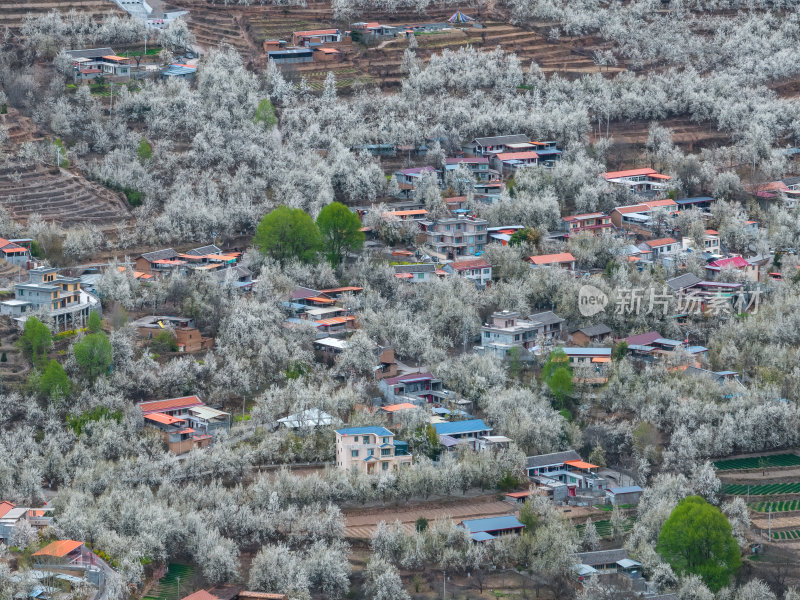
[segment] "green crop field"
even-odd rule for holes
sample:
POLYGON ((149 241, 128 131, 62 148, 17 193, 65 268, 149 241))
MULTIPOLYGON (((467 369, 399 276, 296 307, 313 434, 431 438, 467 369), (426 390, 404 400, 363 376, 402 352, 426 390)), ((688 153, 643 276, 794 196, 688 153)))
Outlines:
POLYGON ((186 565, 174 563, 170 563, 167 572, 148 593, 142 600, 179 600, 187 595, 191 590, 189 589, 190 581, 194 572, 194 567, 186 565), (179 589, 178 578, 180 578, 180 591, 179 589))
POLYGON ((750 503, 750 508, 757 512, 779 512, 796 511, 800 510, 800 500, 790 500, 788 501, 775 501, 750 503))
POLYGON ((779 454, 760 457, 751 457, 719 461, 714 462, 715 468, 721 471, 765 468, 777 467, 800 466, 800 456, 793 454, 779 454))
MULTIPOLYGON (((599 537, 604 538, 612 537, 612 530, 610 520, 602 520, 593 522, 599 537)), ((627 519, 625 523, 624 529, 626 532, 631 530, 634 523, 634 519, 627 519)), ((581 536, 585 527, 585 523, 576 526, 576 529, 581 536)))
POLYGON ((800 482, 793 482, 791 483, 784 483, 757 485, 752 485, 734 484, 724 485, 722 489, 722 493, 728 495, 770 495, 785 494, 800 493, 800 482))
POLYGON ((800 530, 792 530, 788 531, 780 531, 772 533, 772 538, 776 540, 791 540, 800 539, 800 530))

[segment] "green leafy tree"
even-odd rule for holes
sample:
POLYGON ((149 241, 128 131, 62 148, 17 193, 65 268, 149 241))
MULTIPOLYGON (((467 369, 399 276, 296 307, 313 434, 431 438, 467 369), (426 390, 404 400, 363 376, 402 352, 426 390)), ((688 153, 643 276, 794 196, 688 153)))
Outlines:
POLYGON ((307 213, 300 209, 292 209, 286 206, 281 206, 264 216, 257 229, 253 240, 255 245, 264 254, 270 256, 283 264, 290 259, 297 258, 305 262, 313 262, 322 246, 322 241, 318 227, 307 213))
POLYGON ((421 533, 427 530, 429 523, 428 519, 421 515, 416 521, 415 526, 416 531, 421 533))
POLYGON ((30 317, 25 321, 25 325, 23 333, 18 343, 23 353, 35 366, 39 366, 43 364, 46 357, 46 353, 52 344, 52 337, 49 328, 43 323, 35 317, 30 317))
POLYGON ((614 361, 618 361, 625 357, 628 351, 628 344, 624 341, 620 341, 614 348, 612 354, 612 358, 614 361))
POLYGON ((741 565, 741 556, 738 544, 732 533, 730 522, 720 510, 699 496, 690 496, 680 501, 662 527, 657 544, 657 551, 672 567, 675 572, 682 575, 693 574, 700 576, 711 590, 716 591, 727 585, 731 577, 741 565))
POLYGON ((524 533, 532 535, 539 526, 540 524, 540 518, 538 514, 529 499, 521 506, 519 521, 525 525, 524 533))
POLYGON ((519 246, 525 243, 529 243, 534 246, 538 247, 542 240, 541 232, 534 228, 524 228, 513 233, 508 243, 511 246, 519 246))
POLYGON ((334 266, 339 264, 347 251, 353 251, 361 248, 365 240, 365 236, 361 229, 362 225, 358 215, 339 202, 334 202, 323 207, 318 216, 316 222, 322 237, 323 247, 329 261, 334 266))
POLYGON ((109 371, 112 361, 112 346, 107 336, 104 333, 88 334, 79 342, 74 345, 74 353, 76 361, 84 375, 91 381, 95 380, 99 376, 109 371))
POLYGON ((559 406, 563 406, 567 398, 572 394, 573 388, 573 373, 567 356, 562 348, 557 348, 551 352, 542 370, 542 378, 555 398, 559 406))
POLYGON ((144 162, 148 160, 152 157, 152 148, 149 142, 144 138, 142 138, 139 144, 138 149, 138 156, 140 161, 144 162))
POLYGON ((151 347, 156 353, 174 352, 178 352, 179 346, 176 337, 170 330, 161 330, 152 338, 151 347))
POLYGON ((89 316, 87 323, 87 328, 89 332, 94 334, 102 332, 102 318, 98 312, 92 311, 89 316))
POLYGON ((274 127, 277 123, 277 118, 274 107, 269 99, 265 98, 260 101, 255 112, 253 120, 257 123, 262 123, 269 128, 274 127))
POLYGON ((497 485, 497 486, 500 491, 507 492, 518 488, 521 484, 519 477, 510 471, 506 471, 502 473, 497 485))
POLYGON ((40 377, 38 379, 37 385, 39 393, 43 396, 48 398, 59 397, 68 397, 71 391, 72 384, 67 374, 59 362, 55 360, 50 360, 40 377))

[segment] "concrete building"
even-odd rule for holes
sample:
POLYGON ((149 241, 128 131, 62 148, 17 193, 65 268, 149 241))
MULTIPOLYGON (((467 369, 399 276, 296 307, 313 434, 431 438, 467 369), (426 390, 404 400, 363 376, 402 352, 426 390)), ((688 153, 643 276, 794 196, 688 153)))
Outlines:
POLYGON ((29 271, 29 282, 14 284, 15 299, 0 302, 0 314, 11 316, 21 328, 30 313, 41 311, 54 321, 56 329, 61 331, 85 326, 91 311, 101 312, 100 300, 81 288, 80 278, 70 278, 59 276, 55 268, 41 267, 29 271))
POLYGON ((670 176, 659 173, 653 169, 649 168, 643 168, 629 170, 610 172, 605 173, 602 175, 607 182, 624 187, 634 193, 656 193, 661 192, 667 189, 670 176))
POLYGON ((176 339, 180 352, 194 352, 209 349, 213 346, 214 342, 213 338, 203 337, 195 326, 194 319, 174 316, 146 316, 134 322, 138 330, 139 337, 150 340, 161 331, 168 330, 172 332, 176 339))
POLYGON ((125 80, 130 79, 130 59, 125 57, 117 56, 110 47, 79 50, 66 50, 67 54, 73 59, 73 78, 75 82, 95 79, 99 77, 110 77, 125 80))
POLYGON ((481 327, 481 346, 477 347, 478 352, 493 354, 501 358, 505 357, 512 348, 517 348, 526 352, 532 350, 536 344, 536 339, 540 332, 544 331, 544 324, 536 321, 521 319, 519 313, 509 310, 492 313, 490 321, 481 327))
POLYGON ((482 258, 468 259, 457 261, 444 265, 443 270, 450 273, 473 280, 479 288, 485 288, 487 284, 491 282, 492 278, 492 265, 482 258))
POLYGON ((202 448, 211 444, 216 433, 221 430, 230 431, 230 413, 217 410, 207 406, 196 395, 171 399, 138 403, 146 424, 159 430, 169 450, 175 454, 182 454, 197 448, 202 448))
POLYGON ((460 257, 474 256, 477 252, 484 252, 487 241, 487 233, 488 221, 477 217, 469 216, 454 216, 437 220, 436 222, 423 222, 426 238, 426 244, 441 258, 445 260, 456 260, 460 257))
POLYGON ((590 232, 595 234, 609 232, 613 229, 613 225, 611 221, 611 217, 601 212, 572 215, 562 218, 562 229, 569 235, 575 235, 585 232, 590 232))
POLYGON ((467 530, 472 538, 474 542, 484 542, 494 540, 496 537, 504 535, 518 535, 526 527, 513 515, 507 515, 494 517, 464 520, 457 525, 467 530))
POLYGON ((383 427, 357 427, 340 429, 336 431, 336 464, 338 468, 347 471, 354 469, 363 473, 374 474, 410 467, 412 463, 412 457, 408 452, 408 445, 404 442, 395 441, 393 432, 383 427))
POLYGON ((636 485, 631 486, 610 488, 606 489, 606 496, 611 504, 615 506, 626 505, 637 505, 643 490, 640 486, 636 485))

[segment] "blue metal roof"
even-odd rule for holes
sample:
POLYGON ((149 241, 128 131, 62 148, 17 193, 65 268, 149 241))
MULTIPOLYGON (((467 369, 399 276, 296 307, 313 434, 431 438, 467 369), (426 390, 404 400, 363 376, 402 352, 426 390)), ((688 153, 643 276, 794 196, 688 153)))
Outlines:
POLYGON ((476 519, 461 521, 462 526, 472 533, 497 531, 518 528, 524 528, 524 525, 513 515, 476 519))
POLYGON ((636 485, 628 486, 612 488, 608 488, 607 491, 613 494, 621 494, 628 493, 641 492, 644 490, 640 486, 636 485))
POLYGON ((336 430, 336 433, 343 435, 353 435, 370 434, 380 436, 390 436, 394 435, 391 431, 383 427, 377 426, 368 426, 366 427, 355 427, 336 430))
POLYGON ((705 196, 707 197, 693 197, 683 198, 675 200, 676 204, 680 205, 684 205, 714 201, 714 198, 705 196))
POLYGON ((473 541, 480 542, 492 540, 496 539, 496 537, 486 532, 482 532, 471 533, 471 537, 473 541))
POLYGON ((386 443, 379 446, 379 448, 390 448, 395 447, 393 446, 395 445, 386 443))
POLYGON ((162 71, 162 75, 167 76, 173 76, 192 75, 196 73, 196 68, 188 67, 181 65, 174 64, 162 71))
POLYGON ((581 348, 567 347, 563 349, 565 354, 569 355, 580 356, 603 355, 611 355, 611 348, 581 348))
POLYGON ((436 431, 437 435, 448 435, 481 431, 490 431, 493 429, 486 425, 482 419, 473 419, 471 420, 459 421, 442 423, 438 423, 433 425, 436 431))

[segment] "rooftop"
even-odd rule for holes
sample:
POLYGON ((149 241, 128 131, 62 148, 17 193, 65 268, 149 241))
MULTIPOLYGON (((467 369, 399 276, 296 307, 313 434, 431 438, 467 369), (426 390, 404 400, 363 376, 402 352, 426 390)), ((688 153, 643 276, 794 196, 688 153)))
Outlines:
POLYGON ((378 426, 367 426, 363 427, 357 427, 345 428, 336 430, 336 433, 343 436, 354 435, 360 435, 367 434, 379 436, 392 436, 395 434, 388 429, 378 426))
POLYGON ((459 523, 471 533, 499 531, 509 529, 520 529, 526 527, 513 515, 500 516, 485 518, 464 520, 459 523))
POLYGON ((139 407, 144 414, 162 412, 170 410, 177 410, 197 406, 202 406, 205 404, 196 396, 189 396, 163 400, 151 401, 139 403, 139 407))
POLYGON ((433 426, 436 431, 437 435, 449 435, 485 431, 490 431, 493 429, 486 425, 482 419, 470 419, 472 420, 457 421, 433 424, 433 426))

